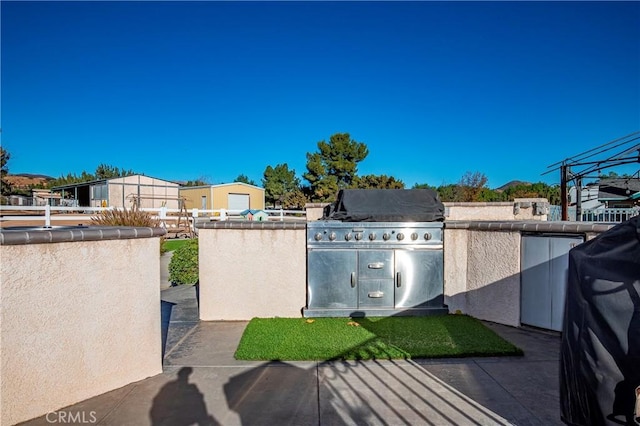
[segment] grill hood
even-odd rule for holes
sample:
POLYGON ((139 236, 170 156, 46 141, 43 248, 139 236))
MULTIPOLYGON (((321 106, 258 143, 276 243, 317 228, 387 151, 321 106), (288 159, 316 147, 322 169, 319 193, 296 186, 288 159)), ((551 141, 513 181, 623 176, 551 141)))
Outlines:
POLYGON ((339 192, 335 203, 325 207, 322 220, 337 220, 345 222, 423 222, 444 221, 444 206, 440 200, 437 192, 429 189, 344 189, 339 192))

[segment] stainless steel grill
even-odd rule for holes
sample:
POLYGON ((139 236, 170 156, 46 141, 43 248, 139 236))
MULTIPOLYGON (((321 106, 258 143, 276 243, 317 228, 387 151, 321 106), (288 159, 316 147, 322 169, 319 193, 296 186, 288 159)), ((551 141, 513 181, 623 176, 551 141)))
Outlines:
POLYGON ((448 312, 443 300, 443 222, 376 222, 369 215, 366 222, 347 222, 328 220, 309 223, 307 227, 307 306, 302 310, 305 317, 331 316, 340 317, 443 314, 448 312))

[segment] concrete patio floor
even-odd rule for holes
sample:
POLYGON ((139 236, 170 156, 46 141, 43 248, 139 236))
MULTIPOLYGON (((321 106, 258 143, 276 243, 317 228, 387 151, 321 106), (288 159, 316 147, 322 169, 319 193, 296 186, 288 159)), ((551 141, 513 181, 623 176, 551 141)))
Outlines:
POLYGON ((164 373, 90 399, 26 423, 30 425, 49 425, 62 414, 91 424, 108 425, 374 425, 503 425, 560 425, 558 373, 560 338, 557 334, 508 327, 490 323, 486 325, 525 351, 524 357, 348 362, 259 362, 237 361, 232 357, 247 322, 198 322, 195 286, 168 287, 162 291, 164 373))

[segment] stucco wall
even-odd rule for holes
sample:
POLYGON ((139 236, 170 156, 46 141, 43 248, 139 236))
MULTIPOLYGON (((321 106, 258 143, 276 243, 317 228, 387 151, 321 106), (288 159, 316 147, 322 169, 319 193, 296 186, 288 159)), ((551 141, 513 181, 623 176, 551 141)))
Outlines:
POLYGON ((446 220, 467 220, 472 221, 476 220, 491 221, 516 220, 518 221, 531 220, 535 220, 546 221, 549 205, 548 200, 536 198, 528 199, 516 199, 512 202, 471 202, 467 203, 459 202, 450 202, 444 203, 446 210, 446 220))
POLYGON ((200 320, 248 320, 254 317, 299 317, 306 302, 306 233, 304 224, 288 224, 280 222, 242 223, 237 224, 227 222, 205 224, 205 226, 245 226, 245 229, 228 229, 220 228, 199 230, 200 320))
POLYGON ((473 316, 477 318, 513 326, 520 326, 520 243, 521 237, 520 232, 506 232, 470 231, 468 237, 468 247, 466 309, 473 316))
POLYGON ((1 298, 0 330, 2 343, 0 347, 1 373, 0 397, 1 401, 0 424, 7 425, 30 419, 162 372, 160 323, 159 266, 159 238, 130 239, 0 246, 1 298))
POLYGON ((468 231, 465 229, 444 229, 444 291, 445 303, 448 307, 450 313, 455 313, 458 309, 463 313, 468 313, 466 303, 467 279, 467 247, 468 231))
POLYGON ((308 203, 305 205, 306 219, 308 221, 314 221, 318 220, 322 218, 324 209, 330 203, 308 203))

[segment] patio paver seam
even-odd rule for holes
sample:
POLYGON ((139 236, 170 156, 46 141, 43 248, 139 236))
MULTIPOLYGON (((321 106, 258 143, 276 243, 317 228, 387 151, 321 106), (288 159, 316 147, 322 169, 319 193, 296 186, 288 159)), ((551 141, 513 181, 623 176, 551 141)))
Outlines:
POLYGON ((122 405, 138 386, 138 384, 137 383, 132 385, 130 390, 123 395, 118 401, 101 419, 96 422, 97 425, 105 424, 105 421, 122 405))
POLYGON ((541 421, 538 416, 534 413, 517 398, 506 388, 504 387, 502 383, 493 376, 490 372, 483 368, 481 364, 474 361, 478 367, 501 389, 507 394, 515 401, 527 412, 531 415, 531 417, 537 419, 535 420, 541 421))

